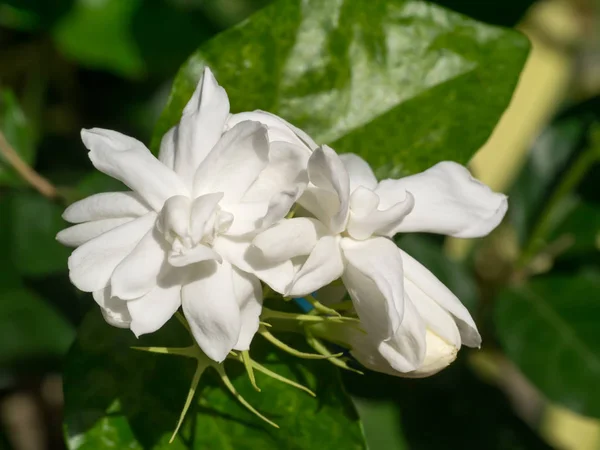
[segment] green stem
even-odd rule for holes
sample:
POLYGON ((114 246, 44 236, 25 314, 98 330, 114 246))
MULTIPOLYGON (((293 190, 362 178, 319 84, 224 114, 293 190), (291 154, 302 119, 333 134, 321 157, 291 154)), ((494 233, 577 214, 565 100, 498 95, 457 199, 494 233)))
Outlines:
POLYGON ((552 225, 552 219, 555 209, 567 195, 571 193, 577 186, 593 163, 598 157, 598 150, 594 144, 590 148, 581 153, 574 163, 571 166, 550 197, 519 258, 517 262, 517 268, 521 269, 527 266, 545 244, 546 239, 551 231, 552 225))
POLYGON ((341 314, 334 309, 330 308, 326 306, 321 303, 311 295, 307 295, 305 298, 313 307, 315 312, 316 311, 327 315, 330 315, 336 317, 341 317, 341 314))
POLYGON ((269 319, 290 320, 304 322, 302 321, 319 322, 326 320, 325 318, 317 316, 305 314, 297 313, 290 313, 277 311, 266 308, 263 308, 261 316, 261 319, 265 320, 269 319))

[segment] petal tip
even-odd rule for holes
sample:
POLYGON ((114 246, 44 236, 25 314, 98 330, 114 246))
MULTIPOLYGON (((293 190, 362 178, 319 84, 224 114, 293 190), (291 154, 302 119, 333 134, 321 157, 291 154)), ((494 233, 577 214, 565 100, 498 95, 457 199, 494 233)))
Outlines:
POLYGON ((130 325, 130 329, 138 340, 140 337, 141 336, 145 334, 143 331, 139 330, 138 331, 138 327, 135 322, 134 320, 130 325))
POLYGON ((209 66, 205 66, 203 70, 203 78, 208 76, 214 78, 214 76, 213 72, 210 68, 209 66))
POLYGON ((56 234, 55 239, 57 241, 61 244, 64 245, 68 245, 66 240, 65 239, 65 233, 66 229, 63 229, 56 234))

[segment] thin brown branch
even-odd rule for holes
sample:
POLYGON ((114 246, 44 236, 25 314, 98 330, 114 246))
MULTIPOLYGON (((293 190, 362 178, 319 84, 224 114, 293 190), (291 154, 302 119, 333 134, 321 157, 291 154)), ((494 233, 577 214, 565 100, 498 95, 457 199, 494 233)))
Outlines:
POLYGON ((58 195, 57 189, 47 180, 39 174, 25 162, 21 158, 6 139, 3 133, 0 131, 0 152, 6 161, 18 172, 20 176, 30 184, 43 195, 48 198, 53 199, 57 197, 58 195))

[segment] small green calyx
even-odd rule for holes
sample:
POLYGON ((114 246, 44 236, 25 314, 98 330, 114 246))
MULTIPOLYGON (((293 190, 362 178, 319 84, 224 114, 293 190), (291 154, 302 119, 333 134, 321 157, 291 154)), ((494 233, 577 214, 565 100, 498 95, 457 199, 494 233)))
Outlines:
MULTIPOLYGON (((351 328, 361 333, 366 333, 360 326, 360 321, 356 315, 352 301, 343 301, 326 306, 312 295, 308 295, 303 298, 308 301, 313 308, 309 313, 299 313, 278 311, 263 307, 259 329, 257 333, 281 350, 296 357, 307 359, 325 359, 341 369, 363 374, 363 372, 353 368, 348 363, 349 359, 343 357, 343 353, 331 353, 325 343, 321 338, 325 337, 329 342, 337 342, 345 348, 344 340, 326 338, 333 334, 337 335, 341 329, 351 328), (303 334, 308 345, 316 351, 316 353, 307 353, 291 347, 274 336, 272 332, 291 332, 303 334)), ((282 300, 292 300, 284 296, 282 300)))
POLYGON ((360 371, 349 366, 346 358, 341 358, 337 356, 330 353, 326 345, 311 332, 310 327, 306 327, 305 331, 307 342, 311 347, 321 355, 328 356, 328 360, 333 364, 338 367, 342 369, 357 373, 363 375, 364 373, 360 371))
POLYGON ((198 384, 202 375, 207 368, 211 366, 215 367, 217 370, 218 364, 210 359, 201 351, 197 345, 191 345, 193 346, 182 348, 154 347, 131 347, 132 349, 154 353, 181 356, 192 358, 197 360, 197 364, 195 372, 177 425, 168 443, 173 442, 182 424, 188 410, 195 395, 198 384))
POLYGON ((339 318, 343 318, 340 313, 334 309, 326 306, 321 303, 311 295, 305 297, 308 302, 313 306, 314 310, 318 312, 323 314, 328 315, 339 318))
MULTIPOLYGON (((280 427, 258 411, 238 392, 226 373, 224 363, 218 363, 208 358, 200 348, 195 343, 188 347, 130 347, 135 350, 159 354, 180 356, 197 360, 197 364, 186 399, 177 424, 169 442, 172 443, 179 431, 194 398, 203 373, 210 367, 216 371, 225 387, 243 406, 259 418, 275 428, 280 427)), ((257 392, 262 392, 256 383, 255 371, 305 392, 313 397, 317 397, 315 393, 308 388, 284 377, 263 366, 251 358, 248 350, 236 352, 232 350, 226 359, 241 362, 244 366, 251 384, 257 392)), ((296 350, 288 346, 270 334, 266 329, 271 324, 261 323, 259 332, 269 340, 279 347, 296 356, 310 358, 326 359, 337 355, 328 356, 317 354, 307 354, 296 350)), ((189 325, 184 317, 180 313, 176 313, 176 317, 191 335, 189 325)))
POLYGON ((256 391, 261 392, 261 389, 257 386, 254 374, 252 362, 248 351, 241 351, 240 359, 244 365, 248 375, 250 381, 252 385, 256 391))
MULTIPOLYGON (((363 373, 349 366, 343 352, 331 353, 321 337, 334 333, 335 329, 348 327, 360 329, 360 322, 353 311, 351 302, 346 301, 326 306, 312 296, 306 296, 307 301, 314 307, 309 313, 298 313, 278 311, 263 307, 257 333, 280 350, 298 358, 327 360, 339 368, 361 374, 363 373), (275 336, 272 332, 291 332, 302 333, 306 338, 306 342, 316 353, 308 353, 292 347, 275 336)), ((135 350, 166 355, 172 355, 195 359, 196 367, 186 399, 177 424, 169 442, 173 442, 179 431, 194 398, 203 373, 211 367, 215 370, 224 386, 243 406, 259 418, 275 428, 279 428, 277 424, 259 412, 238 392, 226 373, 224 363, 218 363, 210 359, 195 342, 190 347, 130 347, 135 350)), ((305 392, 315 398, 315 393, 307 387, 274 372, 252 359, 249 350, 230 351, 226 359, 237 361, 243 365, 251 385, 258 392, 262 392, 255 377, 257 372, 305 392)), ((190 327, 185 317, 179 312, 174 315, 184 328, 192 335, 190 327)), ((270 288, 264 287, 264 297, 271 295, 270 288)))

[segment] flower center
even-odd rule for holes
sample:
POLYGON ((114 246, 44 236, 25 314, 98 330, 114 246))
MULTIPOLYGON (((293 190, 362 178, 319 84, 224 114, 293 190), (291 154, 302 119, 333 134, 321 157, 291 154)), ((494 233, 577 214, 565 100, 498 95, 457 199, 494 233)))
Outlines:
POLYGON ((212 251, 211 247, 214 240, 218 235, 227 231, 233 222, 233 215, 221 209, 218 203, 223 196, 222 192, 200 196, 193 200, 184 196, 175 196, 168 199, 160 212, 157 227, 171 247, 168 257, 171 264, 177 266, 182 266, 209 259, 221 259, 218 255, 212 251))

